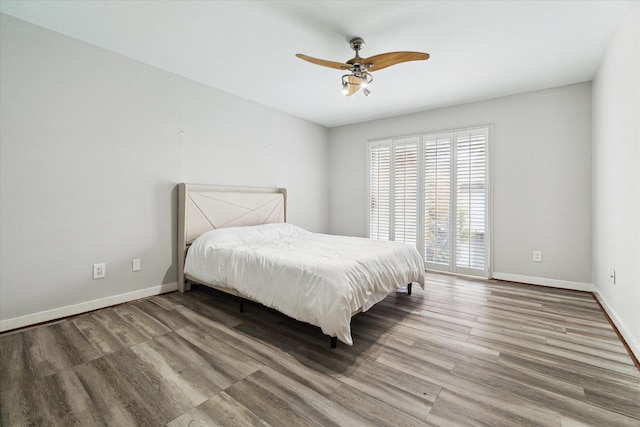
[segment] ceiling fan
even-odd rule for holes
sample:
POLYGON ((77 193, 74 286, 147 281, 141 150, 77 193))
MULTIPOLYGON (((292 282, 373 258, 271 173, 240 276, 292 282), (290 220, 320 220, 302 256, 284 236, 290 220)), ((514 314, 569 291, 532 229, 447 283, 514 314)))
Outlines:
POLYGON ((360 58, 359 53, 365 41, 361 38, 355 38, 350 41, 350 46, 356 53, 355 57, 343 63, 324 60, 301 54, 296 54, 297 57, 312 63, 323 66, 338 69, 351 71, 351 74, 342 75, 342 91, 344 95, 349 96, 354 95, 361 87, 365 96, 367 96, 371 93, 368 87, 373 78, 370 72, 377 71, 399 63, 418 60, 426 60, 431 56, 427 53, 413 52, 404 51, 384 53, 367 58, 360 58))

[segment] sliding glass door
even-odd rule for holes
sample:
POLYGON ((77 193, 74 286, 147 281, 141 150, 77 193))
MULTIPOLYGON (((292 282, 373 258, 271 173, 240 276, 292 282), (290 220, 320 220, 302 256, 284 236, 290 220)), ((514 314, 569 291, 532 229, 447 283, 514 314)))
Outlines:
POLYGON ((424 136, 425 190, 425 264, 428 269, 432 269, 483 276, 488 276, 489 255, 488 238, 489 234, 488 173, 488 128, 476 129, 424 136))
POLYGON ((369 143, 369 238, 403 241, 413 245, 423 254, 426 268, 435 270, 489 277, 489 212, 488 127, 372 142, 369 143))

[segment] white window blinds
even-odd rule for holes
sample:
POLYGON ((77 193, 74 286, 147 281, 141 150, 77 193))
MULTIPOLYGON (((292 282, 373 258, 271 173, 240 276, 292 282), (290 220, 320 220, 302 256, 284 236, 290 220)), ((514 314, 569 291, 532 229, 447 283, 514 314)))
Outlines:
POLYGON ((394 240, 408 243, 416 247, 418 231, 418 140, 416 138, 406 141, 394 141, 394 205, 394 240))
POLYGON ((424 182, 425 204, 425 262, 443 265, 449 265, 451 260, 451 243, 450 239, 451 225, 451 175, 452 171, 451 134, 442 134, 440 135, 429 135, 424 138, 424 171, 425 178, 424 182))
POLYGON ((380 145, 370 146, 369 153, 369 237, 373 239, 382 240, 389 240, 390 208, 390 176, 391 150, 390 146, 380 145))
POLYGON ((426 268, 485 276, 489 276, 488 213, 488 127, 374 142, 369 142, 369 203, 368 232, 370 238, 401 241, 414 245, 423 255, 426 268))
POLYGON ((460 268, 477 269, 483 270, 485 266, 486 203, 486 186, 487 182, 486 157, 487 134, 483 131, 476 130, 456 133, 456 266, 460 268))

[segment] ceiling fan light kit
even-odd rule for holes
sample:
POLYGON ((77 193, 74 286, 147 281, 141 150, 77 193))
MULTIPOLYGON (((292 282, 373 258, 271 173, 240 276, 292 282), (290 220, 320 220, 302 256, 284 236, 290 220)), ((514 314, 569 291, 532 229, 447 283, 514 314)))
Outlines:
POLYGON ((368 88, 369 84, 373 81, 373 77, 370 73, 366 72, 354 72, 354 74, 347 74, 342 76, 342 92, 345 96, 349 96, 354 93, 361 88, 362 88, 365 96, 367 96, 371 93, 368 88))
POLYGON ((365 41, 361 38, 355 38, 350 41, 350 46, 356 53, 355 57, 343 63, 324 60, 307 56, 302 54, 295 54, 299 58, 305 60, 314 64, 337 69, 350 71, 350 74, 346 74, 342 76, 342 93, 346 96, 351 96, 362 88, 365 96, 368 96, 371 92, 368 86, 373 81, 373 77, 370 72, 376 71, 403 62, 428 59, 430 55, 428 53, 414 52, 391 52, 377 55, 367 58, 360 58, 359 53, 365 41))

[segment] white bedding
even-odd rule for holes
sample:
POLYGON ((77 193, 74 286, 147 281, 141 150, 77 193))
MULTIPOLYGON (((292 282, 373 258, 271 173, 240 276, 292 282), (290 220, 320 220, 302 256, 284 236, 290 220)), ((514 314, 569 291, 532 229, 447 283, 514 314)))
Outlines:
POLYGON ((349 345, 353 345, 350 327, 351 315, 359 309, 366 311, 394 290, 409 283, 417 283, 424 287, 424 265, 420 255, 415 248, 403 243, 312 233, 290 224, 279 223, 256 226, 218 229, 203 234, 194 241, 188 251, 185 263, 185 274, 201 282, 234 289, 254 300, 294 318, 320 327, 325 334, 332 336, 349 345))

